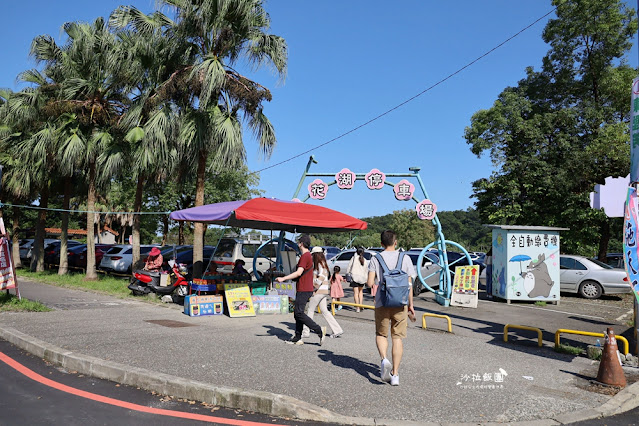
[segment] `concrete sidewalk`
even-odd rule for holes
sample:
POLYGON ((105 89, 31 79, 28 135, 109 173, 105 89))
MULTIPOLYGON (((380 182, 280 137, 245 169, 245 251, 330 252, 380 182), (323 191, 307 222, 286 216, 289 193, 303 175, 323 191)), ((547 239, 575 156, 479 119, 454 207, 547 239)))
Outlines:
MULTIPOLYGON (((446 308, 453 319, 453 334, 430 330, 436 319, 429 319, 429 330, 422 330, 419 323, 410 324, 400 375, 400 387, 392 387, 378 379, 378 357, 375 347, 372 311, 358 314, 344 310, 336 317, 346 332, 340 339, 327 339, 320 348, 317 336, 311 336, 303 346, 285 345, 294 328, 293 314, 231 319, 225 316, 191 318, 183 314, 180 306, 170 304, 161 306, 39 284, 21 280, 20 287, 23 296, 50 305, 55 311, 47 313, 3 313, 0 317, 0 337, 68 369, 174 396, 282 416, 347 424, 463 423, 509 422, 543 420, 538 424, 556 424, 607 416, 639 406, 639 383, 632 384, 613 398, 587 390, 590 380, 596 376, 598 364, 587 359, 555 353, 546 332, 543 349, 536 347, 529 338, 503 344, 503 324, 524 315, 524 310, 505 304, 471 312, 446 308)), ((435 307, 427 299, 416 302, 419 311, 430 311, 435 307)), ((568 316, 556 327, 574 327, 578 317, 568 316)), ((637 379, 637 369, 625 369, 630 382, 637 379)), ((550 311, 544 315, 546 321, 557 322, 550 311)), ((603 326, 589 322, 596 332, 603 326)))

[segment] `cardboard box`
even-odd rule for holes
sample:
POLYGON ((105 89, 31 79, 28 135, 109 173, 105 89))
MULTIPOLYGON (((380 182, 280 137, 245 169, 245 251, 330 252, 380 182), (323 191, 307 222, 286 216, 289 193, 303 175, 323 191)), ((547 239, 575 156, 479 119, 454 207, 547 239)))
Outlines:
POLYGON ((160 280, 159 285, 162 286, 167 286, 169 281, 169 274, 163 273, 161 273, 160 276, 160 280))
POLYGON ((224 310, 223 307, 223 297, 215 295, 205 295, 201 296, 195 295, 185 296, 184 305, 184 313, 190 316, 220 315, 222 315, 224 310))

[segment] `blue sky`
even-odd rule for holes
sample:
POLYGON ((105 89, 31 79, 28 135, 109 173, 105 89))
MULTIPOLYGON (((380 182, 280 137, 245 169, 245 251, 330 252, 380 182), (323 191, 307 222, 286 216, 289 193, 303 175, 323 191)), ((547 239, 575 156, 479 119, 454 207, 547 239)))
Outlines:
MULTIPOLYGON (((494 47, 551 10, 550 1, 460 0, 453 2, 406 0, 394 2, 367 0, 309 2, 292 0, 273 0, 265 2, 272 21, 271 32, 286 38, 289 49, 288 77, 282 82, 266 70, 255 74, 247 73, 272 91, 273 99, 264 109, 276 129, 278 144, 271 158, 266 160, 258 155, 257 144, 248 133, 245 142, 250 170, 261 170, 323 143, 362 124, 424 90, 494 47)), ((439 210, 465 209, 473 205, 471 181, 490 176, 493 169, 489 157, 478 158, 471 153, 462 135, 473 113, 491 106, 500 92, 523 78, 526 66, 539 67, 548 47, 540 38, 546 18, 482 60, 411 102, 376 121, 313 152, 318 162, 311 167, 311 172, 336 172, 345 167, 357 173, 365 173, 376 167, 386 173, 408 172, 409 167, 419 167, 429 196, 439 210)), ((3 65, 0 69, 0 86, 17 89, 15 78, 18 73, 35 65, 28 57, 29 42, 39 34, 50 34, 60 41, 60 27, 65 21, 80 20, 89 21, 98 16, 106 16, 120 4, 132 4, 145 11, 153 10, 154 0, 59 0, 24 0, 3 5, 4 25, 0 26, 0 49, 3 65)), ((359 217, 383 215, 404 208, 414 209, 416 203, 395 201, 391 187, 378 191, 369 191, 361 180, 350 191, 331 186, 326 199, 316 203, 359 217)), ((260 185, 267 197, 291 199, 308 159, 308 154, 262 172, 260 185)), ((629 56, 629 64, 637 66, 635 47, 629 56)))

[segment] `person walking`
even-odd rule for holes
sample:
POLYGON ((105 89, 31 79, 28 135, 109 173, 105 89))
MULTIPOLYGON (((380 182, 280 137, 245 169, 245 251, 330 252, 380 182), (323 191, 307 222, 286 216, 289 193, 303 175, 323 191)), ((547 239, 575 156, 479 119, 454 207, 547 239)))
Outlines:
MULTIPOLYGON (((343 330, 334 317, 327 309, 327 299, 329 295, 331 285, 329 280, 330 274, 322 247, 314 247, 311 252, 313 258, 314 276, 313 281, 315 292, 308 304, 307 316, 313 321, 315 311, 318 306, 322 315, 331 328, 331 338, 337 338, 343 334, 343 330)), ((304 331, 301 338, 305 338, 310 336, 310 332, 308 327, 304 326, 304 331)))
MULTIPOLYGON (((363 288, 367 281, 369 261, 364 258, 364 248, 358 247, 355 256, 352 257, 347 268, 347 273, 352 276, 351 287, 353 288, 354 298, 354 303, 359 305, 363 304, 363 288)), ((362 310, 358 307, 356 307, 356 312, 360 312, 362 310)))
MULTIPOLYGON (((335 266, 334 269, 333 274, 331 278, 330 293, 331 298, 340 301, 343 296, 344 298, 344 293, 342 283, 344 280, 340 273, 341 269, 339 266, 335 266)), ((337 310, 341 310, 343 305, 338 305, 337 310)))
POLYGON ((303 345, 302 334, 304 325, 319 336, 319 344, 322 345, 325 337, 325 330, 305 314, 305 308, 314 291, 313 282, 313 260, 309 250, 311 244, 310 237, 306 234, 302 234, 298 240, 298 246, 302 254, 299 260, 295 271, 292 273, 283 277, 278 277, 277 281, 281 283, 288 280, 297 279, 296 286, 296 296, 294 306, 295 330, 295 334, 291 339, 286 341, 287 344, 303 345))
MULTIPOLYGON (((381 298, 381 291, 377 291, 375 298, 375 310, 376 344, 381 359, 380 376, 382 380, 394 386, 399 386, 399 368, 403 353, 403 340, 406 336, 408 314, 414 319, 413 294, 412 289, 409 288, 408 305, 399 307, 384 307, 381 298), (392 363, 387 359, 388 343, 388 336, 389 326, 391 332, 392 350, 392 363)), ((412 262, 408 256, 404 256, 402 265, 398 265, 400 251, 396 251, 397 243, 396 234, 390 230, 386 230, 381 233, 381 243, 384 249, 380 254, 388 269, 400 269, 408 275, 408 283, 412 285, 411 277, 416 274, 412 262)), ((379 283, 383 270, 376 257, 372 257, 368 268, 368 285, 372 286, 379 283)))

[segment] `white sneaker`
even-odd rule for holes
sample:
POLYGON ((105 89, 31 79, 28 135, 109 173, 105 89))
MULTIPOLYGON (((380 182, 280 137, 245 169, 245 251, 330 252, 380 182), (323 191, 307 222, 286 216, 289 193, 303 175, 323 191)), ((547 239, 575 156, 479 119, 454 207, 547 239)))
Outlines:
POLYGON ((325 339, 326 335, 326 327, 321 327, 321 333, 319 343, 319 344, 321 347, 325 339))
POLYGON ((399 376, 397 375, 391 375, 390 380, 390 384, 393 386, 398 386, 399 384, 399 376))
POLYGON ((381 363, 380 370, 380 376, 383 382, 390 382, 392 377, 391 376, 392 365, 388 359, 384 358, 381 363))

